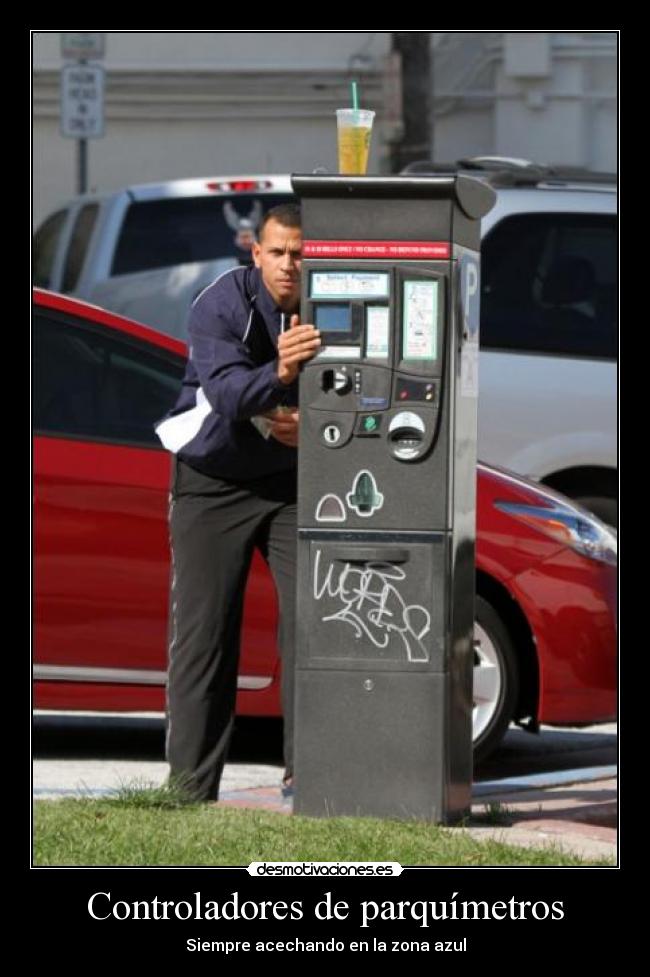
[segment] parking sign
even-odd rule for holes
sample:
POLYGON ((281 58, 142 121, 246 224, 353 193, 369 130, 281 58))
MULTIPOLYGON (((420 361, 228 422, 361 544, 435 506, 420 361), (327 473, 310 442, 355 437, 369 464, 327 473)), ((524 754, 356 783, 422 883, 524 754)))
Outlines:
POLYGON ((79 32, 75 33, 61 33, 61 55, 64 60, 98 60, 104 57, 105 51, 105 33, 98 33, 79 32))
POLYGON ((101 66, 85 64, 65 65, 61 73, 61 132, 63 136, 79 139, 99 138, 104 135, 104 70, 101 66))

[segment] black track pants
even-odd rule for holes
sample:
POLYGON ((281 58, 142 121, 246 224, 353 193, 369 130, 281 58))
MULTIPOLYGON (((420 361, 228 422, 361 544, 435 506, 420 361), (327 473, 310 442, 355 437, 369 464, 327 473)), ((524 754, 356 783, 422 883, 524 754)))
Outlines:
POLYGON ((258 548, 269 564, 278 592, 280 619, 278 640, 282 663, 282 694, 285 764, 292 771, 293 723, 296 528, 296 477, 293 471, 253 482, 236 484, 209 477, 176 460, 171 494, 170 523, 172 554, 172 578, 170 604, 170 639, 167 708, 168 712, 167 753, 171 778, 183 782, 198 800, 216 799, 233 726, 244 592, 254 548, 258 548))

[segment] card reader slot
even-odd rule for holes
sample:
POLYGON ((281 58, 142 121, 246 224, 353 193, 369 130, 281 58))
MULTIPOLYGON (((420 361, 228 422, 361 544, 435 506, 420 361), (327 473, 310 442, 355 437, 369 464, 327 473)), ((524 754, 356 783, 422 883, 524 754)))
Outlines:
POLYGON ((345 554, 334 558, 337 562, 352 563, 383 562, 395 564, 408 562, 409 558, 409 550, 397 550, 389 548, 373 547, 359 547, 352 549, 346 550, 345 554))

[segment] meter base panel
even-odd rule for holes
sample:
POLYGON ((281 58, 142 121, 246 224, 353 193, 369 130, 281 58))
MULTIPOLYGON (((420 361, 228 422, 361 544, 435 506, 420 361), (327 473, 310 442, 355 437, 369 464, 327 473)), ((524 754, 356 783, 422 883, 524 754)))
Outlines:
POLYGON ((363 816, 422 820, 449 825, 469 816, 471 803, 471 675, 461 694, 461 685, 444 674, 390 674, 370 670, 360 673, 333 671, 296 671, 296 725, 302 732, 296 743, 294 775, 295 788, 294 813, 316 817, 363 816))

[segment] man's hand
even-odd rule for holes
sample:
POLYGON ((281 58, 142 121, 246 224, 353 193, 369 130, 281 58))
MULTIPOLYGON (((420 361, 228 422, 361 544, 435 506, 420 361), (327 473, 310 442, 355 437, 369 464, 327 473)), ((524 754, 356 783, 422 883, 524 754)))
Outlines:
POLYGON ((291 409, 289 410, 280 408, 275 411, 268 412, 264 416, 268 418, 271 422, 271 426, 269 434, 283 444, 290 447, 298 447, 298 433, 299 413, 297 409, 291 409))
POLYGON ((282 383, 288 385, 292 383, 298 375, 300 364, 312 358, 316 353, 321 345, 320 334, 313 325, 300 325, 299 315, 292 315, 289 330, 281 334, 278 341, 278 352, 277 371, 279 379, 282 383))

